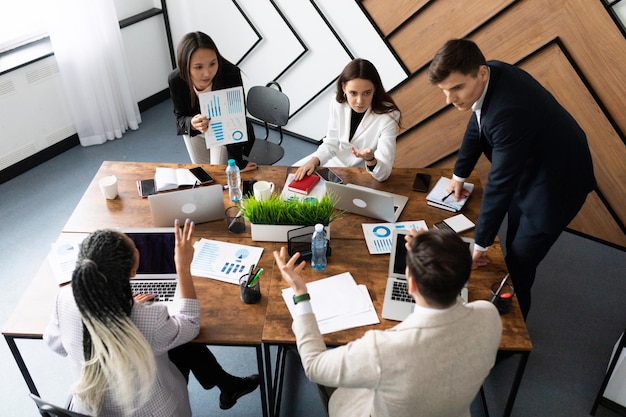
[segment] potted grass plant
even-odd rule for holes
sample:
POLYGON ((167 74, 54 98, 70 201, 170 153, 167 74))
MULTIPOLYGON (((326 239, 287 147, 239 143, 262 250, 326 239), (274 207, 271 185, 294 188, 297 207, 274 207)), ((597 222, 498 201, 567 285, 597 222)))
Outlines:
POLYGON ((329 224, 340 216, 341 212, 335 211, 335 199, 331 196, 325 195, 320 199, 311 198, 283 200, 280 195, 274 194, 270 198, 260 201, 251 196, 245 197, 242 202, 242 214, 251 224, 252 239, 258 241, 268 241, 287 242, 287 231, 304 226, 310 226, 319 223, 324 224, 329 235, 329 224))

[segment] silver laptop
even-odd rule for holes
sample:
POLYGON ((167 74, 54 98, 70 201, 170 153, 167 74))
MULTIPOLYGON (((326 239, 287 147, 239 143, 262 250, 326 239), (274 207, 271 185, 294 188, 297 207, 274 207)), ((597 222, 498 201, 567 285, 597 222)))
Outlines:
POLYGON ((154 226, 160 227, 173 225, 176 218, 182 222, 187 218, 194 221, 197 224, 225 218, 225 209, 223 201, 223 191, 221 185, 212 185, 152 195, 148 196, 154 226))
POLYGON ((353 184, 338 184, 327 181, 325 184, 327 192, 333 193, 338 199, 336 206, 338 209, 343 210, 357 214, 382 220, 388 222, 396 222, 405 206, 408 201, 408 197, 402 195, 391 193, 353 184))
MULTIPOLYGON (((408 317, 414 310, 415 306, 415 302, 408 292, 408 285, 405 273, 406 269, 406 257, 407 251, 405 245, 405 235, 411 232, 407 229, 394 229, 392 247, 389 263, 389 269, 386 289, 383 304, 382 317, 391 320, 402 321, 408 317)), ((466 285, 462 290, 460 294, 464 301, 467 302, 468 296, 468 290, 466 285)), ((470 252, 473 252, 473 239, 469 238, 462 238, 468 245, 470 252)))

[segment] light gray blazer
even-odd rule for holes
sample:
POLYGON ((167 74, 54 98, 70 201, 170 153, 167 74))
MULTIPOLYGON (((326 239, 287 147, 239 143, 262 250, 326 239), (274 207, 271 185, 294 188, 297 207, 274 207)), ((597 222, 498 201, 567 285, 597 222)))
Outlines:
MULTIPOLYGON (((200 310, 198 301, 194 299, 181 299, 179 306, 180 314, 170 316, 166 307, 157 303, 149 305, 134 303, 131 313, 131 319, 137 326, 152 348, 155 356, 157 376, 151 394, 151 399, 133 416, 191 416, 191 412, 186 382, 182 374, 169 359, 168 350, 192 340, 199 333, 200 317, 200 310)), ((75 303, 70 285, 59 290, 53 317, 44 334, 44 340, 50 349, 61 355, 69 357, 73 377, 76 381, 80 378, 83 359, 83 327, 79 310, 75 303)), ((124 412, 109 395, 105 396, 100 416, 124 416, 124 412)), ((72 409, 79 412, 87 412, 75 396, 72 400, 72 409)))
POLYGON ((348 416, 353 417, 382 416, 407 417, 423 416, 432 417, 469 417, 471 403, 494 363, 500 341, 502 328, 499 315, 494 306, 486 301, 476 301, 465 305, 459 301, 453 308, 442 311, 420 309, 392 329, 385 331, 369 331, 361 338, 343 346, 327 350, 319 331, 314 314, 305 314, 295 318, 292 328, 296 336, 298 348, 306 374, 312 381, 326 386, 339 387, 332 395, 329 404, 330 417, 348 416))

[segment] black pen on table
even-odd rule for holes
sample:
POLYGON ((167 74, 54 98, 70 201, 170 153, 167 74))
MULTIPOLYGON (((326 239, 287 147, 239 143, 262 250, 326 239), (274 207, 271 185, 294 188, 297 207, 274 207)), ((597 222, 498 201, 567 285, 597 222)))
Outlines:
POLYGON ((441 201, 443 202, 455 192, 453 191, 449 192, 445 197, 443 197, 441 201))
POLYGON ((248 276, 247 282, 251 282, 250 281, 252 278, 254 269, 256 265, 254 264, 252 264, 249 271, 248 276))
POLYGON ((263 272, 263 268, 260 268, 255 275, 253 279, 249 282, 247 286, 251 288, 252 287, 253 287, 256 282, 259 278, 260 276, 263 272))

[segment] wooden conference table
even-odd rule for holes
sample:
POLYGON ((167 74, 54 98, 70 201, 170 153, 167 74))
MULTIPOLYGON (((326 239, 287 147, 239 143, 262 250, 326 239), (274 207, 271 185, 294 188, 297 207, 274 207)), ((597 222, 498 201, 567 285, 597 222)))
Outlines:
MULTIPOLYGON (((260 386, 263 415, 272 415, 275 411, 277 388, 271 374, 270 345, 284 346, 296 344, 291 328, 291 317, 281 295, 281 289, 286 286, 281 280, 279 271, 274 266, 272 252, 287 243, 251 241, 249 223, 244 234, 234 235, 228 232, 224 220, 196 225, 196 237, 227 241, 263 247, 264 251, 259 264, 265 270, 261 284, 262 297, 259 303, 250 306, 240 302, 238 286, 211 279, 194 277, 202 312, 200 333, 194 341, 208 345, 247 346, 256 348, 258 366, 262 381, 260 386)), ((156 166, 183 167, 192 165, 158 163, 105 161, 101 166, 63 229, 62 233, 85 233, 104 228, 153 227, 148 201, 138 196, 136 180, 153 177, 156 166), (105 175, 117 175, 119 196, 114 200, 104 200, 98 186, 98 180, 105 175)), ((320 272, 305 267, 304 274, 306 280, 314 280, 349 271, 358 283, 366 285, 379 317, 382 309, 389 255, 369 255, 360 226, 364 222, 379 222, 370 218, 345 213, 331 225, 332 252, 326 271, 320 272)), ((15 339, 40 339, 49 320, 57 290, 50 265, 46 259, 2 331, 31 392, 39 394, 16 344, 15 339)), ((419 169, 395 169, 387 181, 379 183, 361 169, 353 168, 335 168, 336 172, 347 182, 411 196, 398 221, 425 220, 429 227, 453 214, 426 205, 425 194, 411 191, 410 187, 416 172, 431 173, 434 182, 440 175, 451 176, 449 170, 419 169)), ((532 345, 516 299, 511 311, 502 317, 503 331, 500 349, 520 354, 520 360, 503 415, 510 414, 532 345)), ((473 271, 469 283, 469 300, 488 299, 490 283, 501 279, 507 271, 498 242, 489 251, 490 265, 473 271)), ((329 346, 341 345, 361 336, 369 329, 384 329, 394 326, 398 322, 382 319, 380 324, 360 327, 326 335, 324 339, 329 346)), ((262 166, 256 171, 242 173, 242 179, 273 180, 279 192, 292 168, 275 166, 262 166)), ((476 222, 483 190, 478 177, 472 176, 468 180, 477 186, 462 213, 476 222)), ((226 184, 225 166, 204 166, 219 184, 226 184)), ((229 206, 228 193, 224 192, 225 205, 229 206)))

